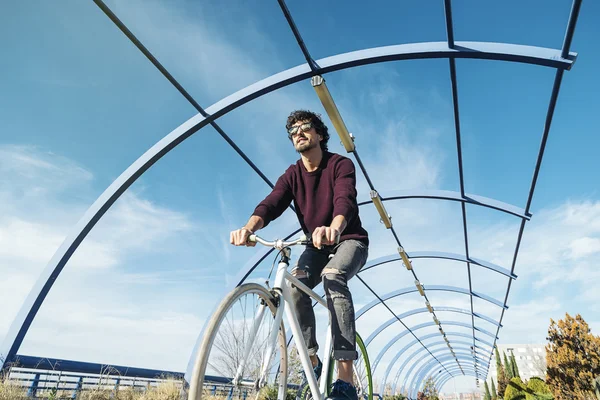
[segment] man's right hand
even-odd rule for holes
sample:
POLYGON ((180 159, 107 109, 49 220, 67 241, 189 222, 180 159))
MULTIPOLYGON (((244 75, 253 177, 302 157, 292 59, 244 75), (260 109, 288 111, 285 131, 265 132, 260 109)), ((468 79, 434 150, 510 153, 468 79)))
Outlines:
POLYGON ((244 246, 253 247, 257 244, 254 242, 248 242, 248 237, 254 232, 244 227, 237 230, 232 231, 230 234, 230 243, 236 246, 244 246))

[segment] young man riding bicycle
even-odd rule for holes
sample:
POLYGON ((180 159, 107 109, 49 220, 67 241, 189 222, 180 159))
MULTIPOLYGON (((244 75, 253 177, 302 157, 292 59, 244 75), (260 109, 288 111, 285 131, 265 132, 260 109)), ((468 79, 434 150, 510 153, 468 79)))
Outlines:
MULTIPOLYGON (((329 309, 333 340, 333 358, 338 362, 338 379, 334 384, 329 399, 357 400, 357 393, 353 385, 353 360, 357 360, 354 308, 347 281, 357 273, 366 262, 368 255, 368 234, 362 226, 356 199, 356 176, 353 162, 348 158, 328 151, 327 143, 329 139, 328 129, 318 115, 309 111, 299 110, 291 113, 287 120, 288 137, 301 157, 296 163, 290 166, 278 180, 273 190, 256 208, 246 225, 230 234, 231 244, 251 246, 256 244, 247 242, 249 235, 266 226, 281 215, 293 201, 302 230, 312 237, 312 244, 306 247, 292 273, 303 283, 313 289, 322 279, 329 309)), ((317 355, 318 347, 316 340, 315 317, 310 296, 292 286, 292 294, 301 329, 316 375, 320 375, 322 365, 317 355)))

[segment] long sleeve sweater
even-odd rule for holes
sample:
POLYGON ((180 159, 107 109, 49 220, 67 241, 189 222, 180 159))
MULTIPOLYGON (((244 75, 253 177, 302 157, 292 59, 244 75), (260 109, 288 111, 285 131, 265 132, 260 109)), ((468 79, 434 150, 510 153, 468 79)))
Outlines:
POLYGON ((362 226, 358 211, 356 185, 356 176, 354 164, 349 158, 334 153, 324 152, 322 160, 318 168, 314 171, 308 173, 301 159, 286 170, 284 174, 279 177, 272 192, 255 208, 253 215, 260 216, 264 221, 264 227, 280 216, 293 200, 297 216, 304 233, 310 236, 315 228, 322 226, 329 226, 335 216, 342 215, 348 224, 340 236, 340 241, 351 239, 359 240, 368 245, 368 233, 362 226))

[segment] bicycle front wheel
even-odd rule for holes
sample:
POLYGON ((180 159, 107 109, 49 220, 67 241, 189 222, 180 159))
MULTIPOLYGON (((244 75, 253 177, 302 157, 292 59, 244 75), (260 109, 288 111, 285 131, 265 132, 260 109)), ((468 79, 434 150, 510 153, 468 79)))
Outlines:
POLYGON ((245 399, 249 396, 257 396, 260 389, 267 385, 273 385, 277 391, 279 400, 285 400, 287 388, 287 347, 283 325, 275 326, 274 317, 278 309, 276 300, 266 288, 258 284, 248 283, 239 286, 224 298, 207 326, 195 363, 190 383, 189 400, 200 400, 215 396, 222 396, 245 399), (270 340, 276 335, 274 343, 270 340))

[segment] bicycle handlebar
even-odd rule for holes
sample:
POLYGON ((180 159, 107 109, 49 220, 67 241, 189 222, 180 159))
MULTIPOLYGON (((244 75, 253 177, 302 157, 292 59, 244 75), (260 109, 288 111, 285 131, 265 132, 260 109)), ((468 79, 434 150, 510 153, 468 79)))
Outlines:
POLYGON ((248 237, 248 242, 260 243, 265 246, 280 249, 291 246, 298 245, 306 245, 310 244, 311 240, 306 237, 306 235, 301 235, 298 239, 291 241, 284 241, 280 239, 273 241, 267 241, 261 238, 255 234, 253 234, 248 237))

